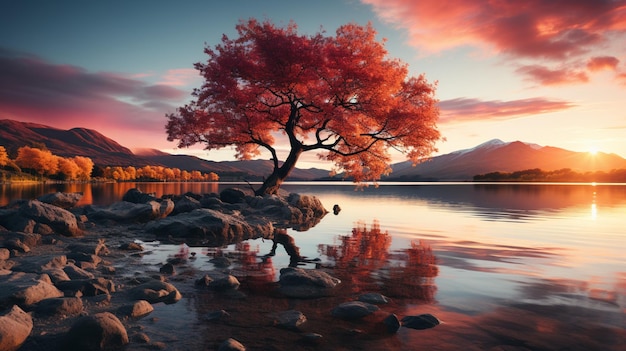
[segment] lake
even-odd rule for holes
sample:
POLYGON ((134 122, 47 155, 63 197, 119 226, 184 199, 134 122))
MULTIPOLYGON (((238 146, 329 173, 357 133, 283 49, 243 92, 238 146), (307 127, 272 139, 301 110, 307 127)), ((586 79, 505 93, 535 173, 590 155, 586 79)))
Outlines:
MULTIPOLYGON (((374 350, 460 349, 468 350, 623 350, 626 333, 626 184, 573 184, 385 183, 356 190, 351 183, 290 183, 283 186, 286 191, 317 195, 329 211, 337 203, 341 208, 339 215, 327 214, 316 227, 304 232, 288 231, 304 256, 318 258, 324 267, 334 267, 354 295, 368 291, 380 292, 394 300, 393 311, 399 317, 429 313, 440 319, 443 324, 427 330, 402 329, 391 337, 370 340, 355 349, 374 350)), ((55 184, 24 186, 5 186, 0 189, 0 203, 4 205, 14 198, 28 198, 55 191, 84 192, 83 202, 103 205, 119 200, 132 186, 157 195, 217 192, 234 184, 204 183, 121 183, 117 184, 55 184)), ((225 247, 222 251, 248 251, 259 257, 270 251, 271 242, 254 240, 244 245, 225 247)), ((158 254, 144 257, 148 263, 157 263, 177 250, 178 246, 144 243, 158 254)), ((209 261, 214 248, 191 248, 204 254, 192 264, 199 270, 212 267, 209 261)), ((280 246, 273 260, 272 273, 288 265, 289 259, 280 246)), ((166 308, 197 312, 198 303, 179 303, 153 312, 168 315, 166 308)), ((244 272, 248 266, 240 262, 233 267, 234 272, 244 272)), ((319 308, 331 310, 332 306, 319 303, 319 308)), ((188 322, 198 324, 199 313, 188 322)), ((276 272, 269 279, 278 280, 276 272)))

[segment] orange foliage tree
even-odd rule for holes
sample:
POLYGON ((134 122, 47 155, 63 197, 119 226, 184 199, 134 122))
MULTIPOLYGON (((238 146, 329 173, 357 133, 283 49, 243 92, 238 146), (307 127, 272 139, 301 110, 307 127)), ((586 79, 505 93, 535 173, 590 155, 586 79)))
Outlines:
POLYGON ((407 65, 399 60, 388 58, 384 43, 376 40, 376 32, 371 25, 363 26, 349 24, 339 27, 334 37, 321 32, 309 36, 299 35, 293 22, 280 29, 269 21, 261 22, 251 19, 236 26, 239 38, 233 39, 223 36, 221 43, 214 48, 206 47, 207 62, 194 64, 206 81, 201 88, 194 91, 195 100, 167 116, 166 130, 170 141, 178 140, 179 148, 202 142, 207 150, 234 145, 238 159, 250 159, 264 149, 272 155, 273 170, 256 193, 261 194, 275 194, 304 151, 317 151, 318 158, 334 162, 334 172, 342 172, 356 182, 374 181, 391 171, 389 149, 401 150, 414 164, 437 149, 433 145, 440 137, 436 124, 439 115, 434 85, 427 82, 424 75, 409 78, 407 65), (279 132, 285 135, 290 147, 283 163, 279 161, 275 137, 279 132))
POLYGON ((0 146, 0 167, 3 167, 10 163, 10 159, 7 152, 5 147, 4 146, 0 146))
POLYGON ((18 149, 18 153, 15 162, 19 167, 33 170, 41 175, 55 174, 58 170, 58 156, 53 155, 49 150, 44 150, 25 146, 18 149))

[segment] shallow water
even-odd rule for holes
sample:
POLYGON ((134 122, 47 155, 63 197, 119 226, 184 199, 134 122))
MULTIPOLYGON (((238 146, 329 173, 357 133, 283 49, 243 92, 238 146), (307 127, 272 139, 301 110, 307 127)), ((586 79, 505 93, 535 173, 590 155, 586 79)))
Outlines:
MULTIPOLYGON (((160 321, 146 328, 156 333, 181 325, 185 331, 181 336, 203 335, 183 342, 187 349, 211 349, 225 333, 230 333, 251 349, 386 350, 450 349, 477 350, 493 349, 536 350, 621 350, 626 336, 626 185, 582 184, 442 184, 438 183, 390 184, 356 190, 352 185, 296 183, 283 186, 286 191, 315 194, 329 210, 336 203, 343 209, 338 215, 329 214, 315 227, 305 232, 288 231, 304 256, 320 259, 317 264, 342 279, 342 290, 334 297, 308 301, 286 301, 271 296, 269 292, 279 277, 279 270, 289 264, 289 258, 280 246, 275 256, 267 258, 272 242, 257 240, 221 248, 191 247, 197 256, 185 265, 196 274, 215 268, 210 260, 217 256, 229 256, 234 264, 228 268, 242 281, 241 291, 249 297, 241 300, 199 292, 188 295, 178 304, 158 306, 153 315, 160 321), (444 323, 429 330, 402 329, 392 336, 376 337, 376 322, 348 323, 332 320, 329 312, 336 304, 368 291, 377 291, 390 297, 394 303, 381 307, 385 314, 396 313, 399 317, 429 313, 436 316, 444 323), (301 309, 308 318, 306 330, 324 335, 324 343, 313 346, 301 343, 298 333, 283 330, 275 336, 260 320, 269 310, 282 309, 301 309), (256 327, 255 331, 203 320, 207 312, 227 306, 237 312, 238 306, 253 307, 244 322, 256 327), (366 331, 357 338, 350 334, 353 328, 366 331)), ((216 192, 231 184, 210 183, 190 189, 184 185, 136 184, 143 192, 154 192, 158 195, 190 191, 201 193, 216 192)), ((145 247, 152 253, 142 257, 146 265, 157 272, 158 265, 177 252, 181 246, 146 242, 145 247)), ((62 190, 67 191, 86 191, 88 200, 98 205, 119 200, 125 191, 136 185, 129 182, 114 189, 62 190)))

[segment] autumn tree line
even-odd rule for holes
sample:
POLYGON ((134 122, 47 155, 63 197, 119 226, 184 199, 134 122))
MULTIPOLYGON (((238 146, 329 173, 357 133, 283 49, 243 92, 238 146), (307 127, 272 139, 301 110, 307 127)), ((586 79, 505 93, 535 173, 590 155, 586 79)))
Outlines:
POLYGON ((512 172, 494 172, 476 175, 473 178, 474 181, 490 181, 531 182, 595 182, 618 183, 626 182, 626 169, 615 169, 608 172, 600 171, 580 173, 568 168, 550 171, 545 171, 537 168, 512 172))
POLYGON ((24 146, 17 150, 17 156, 12 160, 4 146, 0 146, 0 167, 17 172, 26 172, 37 176, 42 179, 45 177, 50 179, 66 181, 90 181, 96 172, 98 177, 120 181, 218 181, 219 177, 215 172, 205 173, 198 171, 189 171, 161 166, 145 166, 138 168, 131 166, 111 166, 103 168, 95 166, 91 158, 82 156, 66 157, 59 156, 44 148, 24 146))

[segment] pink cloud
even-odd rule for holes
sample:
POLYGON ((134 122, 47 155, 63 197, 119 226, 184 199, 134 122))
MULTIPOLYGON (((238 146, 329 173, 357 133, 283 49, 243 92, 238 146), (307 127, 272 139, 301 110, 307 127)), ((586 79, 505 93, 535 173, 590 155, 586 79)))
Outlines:
POLYGON ((500 120, 516 118, 524 116, 561 111, 576 106, 570 102, 558 100, 551 100, 543 98, 534 98, 506 101, 495 100, 489 101, 466 98, 458 98, 440 102, 441 118, 441 123, 452 122, 486 120, 500 120))
POLYGON ((52 64, 36 57, 0 49, 0 113, 0 117, 41 123, 61 128, 83 127, 96 129, 100 131, 115 130, 127 132, 132 130, 157 132, 165 139, 164 126, 166 113, 172 112, 189 93, 168 85, 154 84, 113 73, 101 72, 93 73, 77 66, 52 64))
MULTIPOLYGON (((455 0, 444 1, 436 0, 360 0, 364 3, 371 5, 378 16, 384 20, 408 31, 411 44, 427 53, 433 53, 463 46, 478 47, 509 56, 514 59, 523 59, 542 60, 574 63, 588 61, 579 59, 592 52, 596 54, 603 50, 611 50, 611 42, 626 41, 626 2, 622 0, 613 1, 607 0, 525 0, 478 1, 455 0)), ((579 74, 576 79, 571 79, 569 83, 578 83, 586 81, 579 74)), ((584 69, 584 64, 579 63, 578 71, 584 69)), ((528 75, 523 69, 520 73, 528 75)))
POLYGON ((527 66, 522 66, 515 71, 525 76, 527 80, 540 83, 542 85, 557 85, 581 83, 585 83, 589 81, 589 77, 585 72, 574 69, 565 68, 553 69, 540 65, 531 65, 527 66))
POLYGON ((592 72, 604 70, 616 70, 620 60, 615 57, 611 56, 602 56, 600 57, 592 57, 587 63, 587 69, 592 72))
POLYGON ((172 69, 167 71, 162 78, 160 84, 179 87, 189 85, 200 82, 202 78, 197 70, 193 68, 181 68, 179 69, 172 69))

